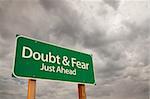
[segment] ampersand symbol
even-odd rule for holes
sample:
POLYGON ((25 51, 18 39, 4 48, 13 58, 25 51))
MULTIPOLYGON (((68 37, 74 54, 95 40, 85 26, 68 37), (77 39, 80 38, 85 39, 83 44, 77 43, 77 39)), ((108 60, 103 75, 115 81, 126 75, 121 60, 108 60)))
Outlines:
POLYGON ((63 56, 63 59, 62 64, 66 66, 71 66, 69 65, 70 61, 69 61, 67 56, 63 56))

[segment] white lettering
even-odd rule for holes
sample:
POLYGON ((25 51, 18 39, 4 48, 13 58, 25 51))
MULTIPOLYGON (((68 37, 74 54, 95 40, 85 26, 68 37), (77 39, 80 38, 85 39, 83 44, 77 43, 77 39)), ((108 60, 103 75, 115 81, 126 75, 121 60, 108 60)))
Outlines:
POLYGON ((46 53, 45 57, 43 53, 41 55, 41 60, 44 62, 48 62, 48 55, 46 53))
POLYGON ((31 58, 33 52, 32 51, 29 47, 23 46, 22 55, 23 58, 31 58), (26 55, 26 51, 29 51, 29 55, 26 55))
POLYGON ((77 68, 84 69, 88 70, 89 64, 84 62, 78 61, 77 62, 76 58, 73 58, 71 59, 72 67, 76 66, 77 68))
POLYGON ((76 69, 72 70, 73 69, 66 69, 62 66, 58 66, 56 72, 61 73, 72 75, 76 75, 76 69))
POLYGON ((77 59, 75 58, 73 58, 71 59, 72 63, 72 67, 75 67, 73 66, 77 63, 75 62, 73 62, 77 59))
POLYGON ((47 66, 43 64, 45 63, 42 63, 40 70, 42 71, 55 72, 55 67, 53 66, 47 66))
POLYGON ((49 53, 49 62, 54 63, 56 62, 56 60, 55 56, 52 55, 50 51, 49 53))
POLYGON ((34 52, 33 54, 33 58, 36 60, 40 60, 41 56, 40 58, 40 53, 38 52, 34 52))

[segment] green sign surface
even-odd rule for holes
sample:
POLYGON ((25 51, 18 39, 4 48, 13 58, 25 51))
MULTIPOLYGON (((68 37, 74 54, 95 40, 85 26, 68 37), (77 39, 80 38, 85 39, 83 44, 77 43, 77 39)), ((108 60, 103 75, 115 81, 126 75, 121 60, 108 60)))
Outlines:
POLYGON ((23 36, 17 36, 16 39, 16 49, 14 66, 13 70, 13 74, 15 77, 19 77, 37 79, 42 79, 55 80, 73 82, 80 83, 95 84, 94 73, 93 67, 92 56, 88 54, 66 48, 61 47, 56 45, 47 43, 42 41, 36 40, 35 39, 23 36))

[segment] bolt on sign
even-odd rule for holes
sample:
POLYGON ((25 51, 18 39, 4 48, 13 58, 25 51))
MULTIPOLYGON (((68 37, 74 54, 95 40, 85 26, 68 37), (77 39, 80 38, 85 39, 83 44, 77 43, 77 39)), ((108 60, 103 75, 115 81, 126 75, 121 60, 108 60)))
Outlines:
POLYGON ((55 80, 73 82, 80 83, 95 84, 94 72, 93 67, 92 56, 89 54, 88 54, 70 49, 62 47, 56 45, 41 41, 21 35, 16 37, 16 49, 14 66, 13 71, 13 75, 16 77, 23 78, 36 79, 40 79, 55 80))

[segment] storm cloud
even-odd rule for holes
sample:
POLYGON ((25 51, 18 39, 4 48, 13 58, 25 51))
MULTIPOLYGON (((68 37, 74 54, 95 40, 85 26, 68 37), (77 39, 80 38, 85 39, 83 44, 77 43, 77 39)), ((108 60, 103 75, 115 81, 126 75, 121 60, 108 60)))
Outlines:
MULTIPOLYGON (((11 99, 9 98, 18 99, 25 99, 27 94, 27 80, 14 78, 11 77, 12 70, 15 45, 15 38, 16 34, 21 34, 42 40, 49 42, 56 43, 61 45, 93 54, 96 82, 96 86, 87 85, 86 89, 87 91, 87 97, 90 99, 149 99, 149 95, 150 51, 150 17, 149 19, 150 14, 148 6, 146 0, 141 1, 109 0, 99 0, 99 2, 85 1, 75 0, 73 1, 67 0, 2 0, 0 2, 0 79, 0 98, 5 99, 11 99)), ((49 97, 57 99, 77 99, 77 85, 70 83, 46 81, 37 80, 37 99, 48 99, 49 97)))

